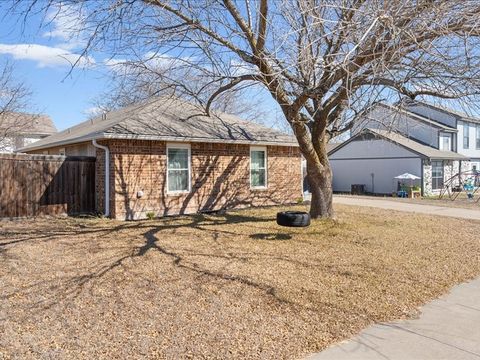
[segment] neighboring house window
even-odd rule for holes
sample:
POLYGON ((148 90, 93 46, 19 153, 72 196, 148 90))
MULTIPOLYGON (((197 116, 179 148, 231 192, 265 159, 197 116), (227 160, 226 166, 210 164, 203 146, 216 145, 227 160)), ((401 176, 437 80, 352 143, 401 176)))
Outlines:
POLYGON ((451 151, 451 136, 449 135, 441 135, 440 138, 440 150, 449 151, 451 151))
POLYGON ((443 161, 432 161, 432 189, 436 190, 437 189, 442 189, 444 185, 443 161))
POLYGON ((469 147, 469 124, 467 123, 463 123, 463 147, 464 149, 468 149, 469 147))
POLYGON ((59 155, 63 156, 67 155, 66 154, 65 148, 60 148, 59 151, 59 155))
POLYGON ((265 147, 252 147, 250 151, 250 180, 251 188, 267 188, 267 151, 265 147))
POLYGON ((191 159, 190 146, 187 144, 172 144, 167 146, 167 193, 182 193, 190 191, 190 182, 191 174, 190 157, 191 159))
POLYGON ((480 150, 480 125, 477 125, 476 128, 476 149, 479 150, 480 150))
POLYGON ((24 139, 22 136, 17 136, 15 139, 15 143, 14 150, 16 150, 21 148, 25 146, 24 139))

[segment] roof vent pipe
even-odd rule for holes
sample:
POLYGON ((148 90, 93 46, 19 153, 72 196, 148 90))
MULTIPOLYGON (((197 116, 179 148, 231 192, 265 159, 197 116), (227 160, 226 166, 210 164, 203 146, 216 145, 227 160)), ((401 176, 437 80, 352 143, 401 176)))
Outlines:
POLYGON ((105 151, 105 162, 104 166, 105 166, 104 197, 105 202, 104 207, 104 213, 105 217, 109 217, 110 215, 110 198, 109 200, 110 186, 109 182, 110 176, 110 152, 108 147, 97 143, 96 139, 92 139, 92 144, 97 148, 99 148, 105 151))

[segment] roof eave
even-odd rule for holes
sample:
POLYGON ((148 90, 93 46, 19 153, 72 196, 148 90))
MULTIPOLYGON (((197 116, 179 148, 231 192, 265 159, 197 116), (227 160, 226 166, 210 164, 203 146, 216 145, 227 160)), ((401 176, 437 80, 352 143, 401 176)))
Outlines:
POLYGON ((202 138, 188 137, 177 137, 167 136, 147 135, 125 134, 119 134, 103 133, 101 137, 96 140, 103 139, 136 140, 144 140, 182 142, 207 143, 226 143, 230 144, 251 145, 281 146, 285 146, 290 147, 292 146, 297 147, 299 146, 297 142, 274 141, 252 140, 217 139, 202 138))
POLYGON ((66 140, 53 142, 42 145, 37 145, 34 143, 28 146, 16 150, 17 153, 22 152, 29 151, 33 151, 56 147, 67 145, 68 145, 90 141, 94 139, 99 139, 103 138, 99 135, 94 135, 90 134, 85 136, 73 139, 66 140))
POLYGON ((466 157, 458 157, 436 156, 428 156, 427 158, 431 160, 450 160, 454 161, 457 160, 466 161, 470 161, 470 159, 466 157))
POLYGON ((68 145, 90 141, 94 139, 98 140, 107 139, 112 140, 116 139, 121 140, 140 140, 163 141, 179 142, 210 143, 226 143, 230 144, 253 145, 275 146, 298 147, 298 143, 294 142, 270 141, 240 140, 216 139, 181 137, 172 137, 148 135, 118 134, 104 133, 100 133, 98 134, 93 134, 82 137, 69 140, 59 141, 37 146, 36 147, 34 142, 32 145, 18 149, 16 152, 34 151, 49 148, 68 145))

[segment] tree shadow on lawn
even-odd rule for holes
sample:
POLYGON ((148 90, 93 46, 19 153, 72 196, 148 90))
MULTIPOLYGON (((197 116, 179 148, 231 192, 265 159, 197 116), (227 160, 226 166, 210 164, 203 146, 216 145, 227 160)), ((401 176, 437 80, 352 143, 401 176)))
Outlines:
MULTIPOLYGON (((28 296, 40 293, 45 296, 40 300, 28 304, 28 310, 44 311, 59 303, 77 298, 82 292, 85 286, 93 282, 98 283, 104 276, 117 268, 122 267, 127 260, 142 257, 151 252, 158 252, 171 258, 173 265, 196 274, 218 280, 241 283, 263 291, 267 294, 273 296, 280 302, 288 302, 276 295, 276 289, 272 286, 256 282, 246 277, 203 268, 195 263, 189 263, 180 254, 161 245, 159 239, 169 235, 163 233, 187 228, 209 233, 212 241, 217 241, 222 234, 229 236, 237 236, 236 232, 217 228, 223 225, 260 223, 274 221, 272 217, 250 216, 236 213, 232 214, 226 213, 208 215, 200 214, 188 216, 165 218, 156 221, 159 225, 149 221, 123 223, 112 228, 101 228, 82 226, 72 230, 49 231, 25 238, 0 243, 1 256, 13 246, 21 246, 24 242, 60 240, 71 242, 71 245, 80 247, 81 251, 85 251, 84 246, 89 244, 93 241, 100 241, 104 235, 119 233, 115 236, 122 236, 121 231, 147 229, 142 235, 145 241, 143 245, 130 247, 126 246, 113 247, 108 245, 108 250, 117 250, 124 255, 118 256, 111 256, 91 262, 85 267, 74 270, 80 275, 66 275, 43 281, 38 281, 24 287, 19 291, 4 292, 0 297, 1 301, 17 296, 28 296), (77 238, 79 236, 87 236, 86 240, 77 238), (94 240, 87 235, 95 235, 94 240)), ((193 251, 187 251, 188 256, 193 256, 221 258, 231 262, 237 261, 244 263, 250 260, 248 255, 235 255, 230 252, 226 254, 215 254, 202 252, 200 248, 193 251)), ((275 234, 252 234, 251 239, 268 240, 285 240, 290 239, 292 235, 279 233, 275 234)))
MULTIPOLYGON (((29 231, 28 229, 10 230, 4 230, 0 231, 0 249, 5 250, 9 245, 13 245, 18 243, 39 241, 43 240, 47 241, 55 239, 59 237, 66 237, 74 235, 104 234, 108 234, 126 230, 130 230, 146 228, 151 228, 154 223, 147 221, 125 221, 112 227, 109 222, 100 225, 107 225, 102 227, 94 226, 88 226, 81 222, 77 223, 73 222, 62 224, 62 220, 81 220, 83 217, 71 217, 64 219, 53 219, 52 223, 47 223, 48 226, 55 224, 54 226, 29 231), (70 227, 67 229, 63 228, 58 228, 58 223, 70 227)), ((234 224, 239 224, 247 222, 263 222, 271 220, 270 218, 247 216, 239 214, 215 213, 210 213, 208 221, 205 214, 201 214, 177 216, 165 217, 156 221, 162 223, 161 230, 166 230, 186 227, 190 227, 202 230, 209 230, 204 226, 212 226, 234 224), (189 223, 177 223, 185 218, 190 219, 189 223)), ((21 222, 28 224, 37 219, 27 219, 21 222)), ((217 231, 226 233, 225 231, 217 230, 217 231)), ((96 221, 96 218, 91 219, 96 221)))

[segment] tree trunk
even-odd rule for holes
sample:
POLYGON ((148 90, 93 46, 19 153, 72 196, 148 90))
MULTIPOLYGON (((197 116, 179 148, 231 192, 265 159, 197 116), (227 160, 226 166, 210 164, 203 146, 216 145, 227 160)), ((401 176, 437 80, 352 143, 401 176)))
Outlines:
POLYGON ((309 162, 307 158, 307 178, 310 186, 311 196, 310 215, 312 219, 325 218, 332 218, 334 215, 332 200, 333 191, 332 186, 332 174, 329 162, 327 162, 324 166, 314 162, 309 162))
POLYGON ((327 121, 319 119, 317 126, 309 132, 304 124, 308 121, 303 115, 297 113, 293 115, 290 114, 290 108, 286 107, 284 112, 291 125, 300 147, 301 152, 306 160, 307 166, 307 178, 310 186, 311 198, 310 215, 312 219, 325 218, 332 218, 334 214, 332 200, 333 200, 332 175, 326 147, 327 140, 325 132, 327 121))

